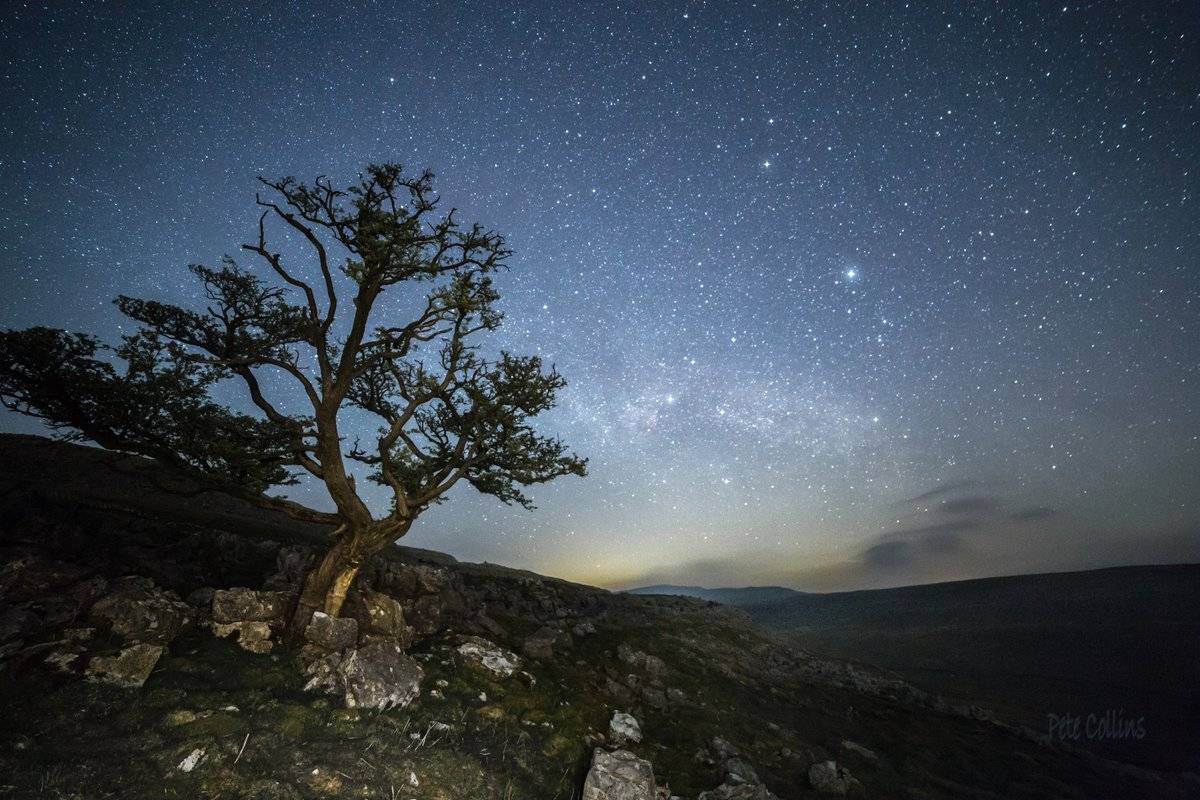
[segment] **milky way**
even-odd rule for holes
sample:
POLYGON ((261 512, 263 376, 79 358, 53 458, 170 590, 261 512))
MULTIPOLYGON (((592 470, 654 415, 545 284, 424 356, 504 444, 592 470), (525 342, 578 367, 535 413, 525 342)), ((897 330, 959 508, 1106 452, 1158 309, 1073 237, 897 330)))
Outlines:
MULTIPOLYGON (((255 175, 350 178, 370 160, 434 169, 444 202, 508 236, 514 270, 499 277, 507 323, 495 344, 549 358, 572 383, 542 429, 559 433, 591 460, 591 476, 537 488, 533 514, 461 490, 419 523, 409 543, 611 586, 666 580, 725 585, 770 582, 823 590, 1135 562, 1200 560, 1200 233, 1196 172, 1200 157, 1200 13, 1194 3, 1014 4, 898 4, 381 4, 289 4, 286 14, 177 3, 171 10, 13 6, 0 36, 3 66, 0 259, 5 327, 47 324, 117 337, 123 322, 109 301, 118 293, 196 302, 186 263, 213 263, 253 234, 255 175)), ((397 293, 380 310, 401 321, 416 299, 397 293)), ((7 416, 4 429, 32 431, 32 422, 7 416)))

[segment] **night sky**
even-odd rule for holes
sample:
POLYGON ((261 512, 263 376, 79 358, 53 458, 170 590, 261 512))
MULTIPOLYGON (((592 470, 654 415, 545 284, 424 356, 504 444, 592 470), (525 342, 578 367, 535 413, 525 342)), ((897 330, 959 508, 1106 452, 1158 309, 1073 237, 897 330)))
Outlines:
MULTIPOLYGON (((406 543, 616 588, 665 581, 712 585, 779 584, 820 591, 1128 563, 1200 561, 1200 7, 1193 3, 635 3, 488 4, 291 4, 237 11, 216 3, 136 10, 134 4, 7 4, 0 32, 0 278, 0 326, 47 324, 116 338, 123 320, 110 301, 118 293, 192 303, 198 293, 185 265, 215 262, 254 235, 256 175, 351 180, 369 160, 433 169, 444 203, 505 234, 516 255, 498 283, 507 320, 494 344, 552 360, 571 384, 543 424, 590 458, 590 475, 534 489, 535 512, 507 508, 462 486, 420 521, 406 543)), ((378 319, 410 320, 420 295, 391 292, 378 319)), ((3 430, 36 431, 33 421, 4 415, 3 430)), ((319 491, 290 494, 328 508, 319 491)))

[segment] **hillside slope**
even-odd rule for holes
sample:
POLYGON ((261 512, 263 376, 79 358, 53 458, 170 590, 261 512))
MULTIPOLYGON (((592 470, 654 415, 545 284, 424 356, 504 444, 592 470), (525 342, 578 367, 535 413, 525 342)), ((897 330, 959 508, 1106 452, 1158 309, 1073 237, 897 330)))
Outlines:
POLYGON ((620 595, 505 568, 462 564, 439 554, 395 548, 361 579, 359 590, 396 597, 415 638, 408 651, 422 667, 417 698, 403 708, 370 712, 306 689, 295 651, 274 641, 258 653, 216 636, 218 612, 214 590, 237 586, 285 591, 320 531, 228 503, 164 494, 143 463, 27 437, 0 437, 0 716, 0 796, 19 798, 505 798, 575 798, 594 755, 621 745, 651 763, 659 784, 678 797, 821 797, 813 768, 831 760, 854 776, 853 790, 867 797, 1018 798, 1188 797, 1200 788, 1194 779, 1122 767, 978 718, 879 671, 809 655, 759 632, 738 612, 693 599, 620 595), (129 585, 194 619, 162 637, 161 654, 138 689, 97 682, 95 664, 110 665, 127 644, 97 610, 129 585), (521 662, 508 676, 487 669, 464 648, 483 636, 521 662), (619 710, 639 722, 643 739, 620 744, 611 721, 619 710), (734 768, 750 788, 730 785, 734 768))
POLYGON ((1129 718, 1145 718, 1146 737, 1139 739, 1084 738, 1081 743, 1110 757, 1163 769, 1200 770, 1200 730, 1195 725, 1200 706, 1200 564, 1117 568, 1079 572, 1016 576, 870 591, 799 595, 743 608, 759 624, 790 634, 798 645, 827 656, 856 659, 895 671, 924 688, 961 699, 975 698, 1013 721, 1046 729, 1050 716, 1102 714, 1111 710, 1129 718))

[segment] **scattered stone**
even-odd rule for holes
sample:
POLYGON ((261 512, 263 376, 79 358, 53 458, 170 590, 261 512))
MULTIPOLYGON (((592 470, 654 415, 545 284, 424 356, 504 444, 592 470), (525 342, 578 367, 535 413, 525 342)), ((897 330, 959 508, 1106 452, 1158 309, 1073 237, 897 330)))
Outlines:
POLYGON ((666 688, 666 696, 669 701, 673 703, 682 703, 686 701, 686 695, 682 690, 672 687, 666 688))
POLYGON ((220 623, 214 623, 212 628, 215 635, 220 638, 225 638, 233 633, 237 633, 237 643, 244 649, 253 653, 262 654, 269 652, 274 645, 270 639, 272 633, 268 623, 260 621, 243 621, 224 624, 220 623))
POLYGON ((189 773, 196 768, 205 755, 205 750, 201 748, 195 748, 178 764, 178 769, 185 773, 189 773))
POLYGON ((764 786, 760 784, 731 784, 725 783, 715 789, 700 794, 697 800, 777 800, 779 799, 764 786))
POLYGON ((852 741, 847 740, 843 740, 840 746, 849 751, 854 752, 860 755, 868 761, 875 765, 880 765, 881 761, 880 757, 873 751, 852 741))
POLYGON ((507 637, 507 631, 504 627, 481 610, 477 614, 475 618, 476 625, 485 632, 493 636, 500 637, 507 637))
POLYGON ((460 654, 480 664, 489 671, 501 677, 509 677, 521 664, 521 659, 514 654, 481 637, 465 636, 457 649, 460 654))
POLYGON ((531 658, 546 660, 552 659, 554 655, 555 644, 559 640, 560 632, 548 627, 543 627, 524 640, 523 647, 525 654, 531 658))
POLYGON ((616 710, 610 723, 610 736, 618 743, 632 742, 637 743, 642 741, 642 734, 638 721, 630 714, 616 710))
POLYGON ((617 647, 617 657, 622 661, 628 664, 636 666, 640 663, 639 655, 645 656, 638 651, 634 651, 628 644, 622 643, 617 647))
POLYGON ((413 659, 405 654, 398 644, 379 640, 360 648, 346 651, 338 667, 338 672, 344 692, 347 707, 385 710, 391 708, 403 708, 419 695, 423 670, 413 659))
POLYGON ((200 717, 194 712, 187 709, 178 709, 167 714, 164 718, 164 724, 168 727, 177 727, 195 722, 200 717))
POLYGON ((91 641, 95 636, 96 632, 96 628, 90 627, 83 627, 79 628, 67 628, 62 631, 63 638, 69 642, 76 643, 81 643, 91 641))
POLYGON ((723 766, 724 778, 727 783, 734 784, 758 784, 760 781, 753 767, 742 758, 735 757, 726 760, 723 766))
POLYGON ((144 684, 165 649, 163 646, 143 643, 126 648, 114 656, 100 656, 92 658, 87 667, 86 672, 89 680, 108 683, 127 688, 139 688, 144 684))
POLYGON ((641 696, 644 703, 654 709, 661 711, 666 709, 668 704, 666 694, 660 690, 647 687, 642 689, 641 696))
POLYGON ((660 678, 665 671, 665 663, 662 659, 652 655, 643 654, 642 666, 646 673, 652 680, 660 678))
POLYGON ((639 758, 629 751, 623 750, 608 753, 597 747, 593 754, 592 764, 585 781, 581 800, 656 800, 658 794, 652 766, 648 761, 639 758))
POLYGON ((321 611, 315 611, 305 631, 305 638, 309 641, 328 650, 339 651, 354 645, 358 635, 358 623, 354 618, 346 617, 333 617, 321 611))
POLYGON ((152 580, 139 576, 128 576, 115 582, 110 593, 95 602, 90 611, 91 619, 109 626, 113 633, 130 642, 141 642, 155 644, 167 644, 194 621, 194 611, 174 593, 156 586, 152 580))
POLYGON ((576 625, 572 629, 572 633, 577 637, 583 638, 584 637, 595 634, 596 630, 595 626, 589 622, 583 622, 576 625))
POLYGON ((284 593, 272 591, 256 591, 242 586, 215 591, 212 600, 212 612, 214 620, 219 623, 231 623, 247 621, 273 622, 281 620, 285 613, 286 599, 284 593))
POLYGON ((341 682, 338 670, 342 657, 342 653, 330 653, 310 661, 305 668, 305 675, 309 678, 304 687, 304 691, 320 691, 327 694, 336 695, 341 693, 341 682))
POLYGON ((80 654, 67 650, 55 650, 45 657, 45 663, 54 670, 65 673, 73 673, 80 654))
POLYGON ((632 649, 629 645, 623 643, 618 646, 617 656, 622 662, 644 670, 653 681, 660 678, 666 670, 666 666, 662 659, 639 650, 632 649))
POLYGON ((845 768, 838 765, 835 761, 828 760, 812 765, 808 772, 809 781, 813 788, 819 792, 844 796, 861 788, 861 784, 845 768))

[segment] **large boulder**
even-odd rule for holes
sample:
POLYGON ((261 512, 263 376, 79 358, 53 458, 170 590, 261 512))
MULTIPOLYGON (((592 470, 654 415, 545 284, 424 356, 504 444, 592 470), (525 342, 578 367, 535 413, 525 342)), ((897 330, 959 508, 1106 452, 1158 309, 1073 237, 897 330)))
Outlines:
POLYGON ((859 781, 852 776, 849 771, 832 760, 815 763, 810 767, 808 776, 811 786, 820 793, 844 796, 858 792, 861 788, 859 781))
POLYGON ((215 622, 224 624, 249 621, 268 622, 281 622, 286 610, 287 600, 285 593, 272 591, 258 591, 243 587, 215 590, 212 600, 212 614, 215 622))
POLYGON ((406 655, 394 640, 381 639, 372 642, 360 648, 346 651, 339 664, 338 671, 347 706, 381 710, 405 707, 419 695, 423 671, 416 661, 406 655))
POLYGON ((629 751, 621 750, 610 753, 598 748, 594 751, 592 764, 585 781, 581 800, 656 800, 657 789, 652 766, 648 761, 639 758, 629 751))
POLYGON ((509 677, 521 664, 521 659, 513 653, 504 649, 489 641, 480 637, 472 636, 463 636, 458 649, 459 654, 477 663, 490 672, 500 677, 509 677))
POLYGON ((95 602, 89 613, 92 620, 109 626, 113 633, 128 641, 155 644, 167 644, 194 621, 194 611, 176 593, 156 586, 152 580, 138 576, 129 576, 115 581, 110 592, 95 602))
POLYGON ((315 611, 304 632, 306 640, 328 650, 340 651, 355 644, 358 634, 358 623, 354 618, 344 617, 333 617, 321 611, 315 611))
POLYGON ((86 674, 89 680, 113 684, 125 688, 140 688, 149 676, 164 650, 163 646, 143 643, 131 645, 112 656, 98 656, 91 659, 86 668, 86 674))

